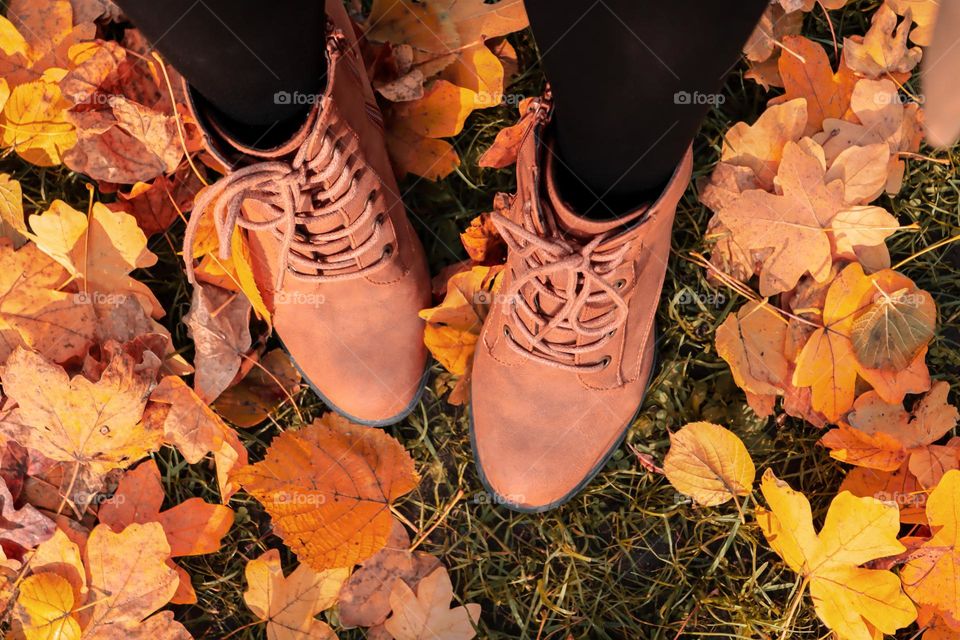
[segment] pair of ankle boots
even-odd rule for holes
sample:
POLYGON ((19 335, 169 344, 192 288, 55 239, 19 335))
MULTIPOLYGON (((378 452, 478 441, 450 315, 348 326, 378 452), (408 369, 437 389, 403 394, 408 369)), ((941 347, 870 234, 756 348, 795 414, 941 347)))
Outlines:
MULTIPOLYGON (((245 232, 258 288, 271 311, 277 334, 314 390, 335 410, 360 425, 383 426, 399 421, 414 408, 426 381, 428 358, 418 311, 431 305, 430 279, 423 249, 408 219, 386 152, 382 118, 358 51, 352 24, 339 0, 328 0, 327 83, 301 128, 288 141, 272 149, 251 148, 232 138, 200 100, 191 100, 193 113, 204 134, 206 148, 232 171, 197 196, 185 244, 186 269, 192 274, 191 243, 202 215, 212 215, 225 253, 235 227, 245 232)), ((654 316, 666 268, 675 208, 692 171, 688 152, 658 201, 609 222, 584 218, 561 199, 554 181, 554 157, 546 130, 550 115, 549 100, 534 100, 525 118, 532 118, 517 158, 517 194, 506 199, 510 206, 492 216, 508 247, 503 283, 482 328, 472 366, 471 438, 480 477, 497 502, 520 511, 541 512, 569 500, 595 475, 619 445, 638 410, 655 363, 654 316)))

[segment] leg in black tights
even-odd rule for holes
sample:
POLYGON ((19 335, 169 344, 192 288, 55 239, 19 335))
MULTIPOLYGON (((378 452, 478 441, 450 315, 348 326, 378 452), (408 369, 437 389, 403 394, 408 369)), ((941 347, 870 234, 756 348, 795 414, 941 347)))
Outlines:
POLYGON ((726 75, 736 64, 743 46, 770 0, 556 0, 526 0, 526 8, 554 97, 554 123, 558 153, 568 175, 560 182, 568 187, 564 195, 585 214, 603 217, 630 209, 656 195, 669 178, 711 107, 707 96, 715 95, 722 87, 726 75))
POLYGON ((219 111, 233 134, 250 143, 289 134, 310 107, 305 101, 293 99, 293 95, 310 96, 323 89, 325 72, 325 14, 323 0, 288 0, 278 3, 266 3, 260 0, 116 0, 120 7, 151 43, 189 82, 196 91, 219 111), (287 100, 274 97, 284 93, 291 97, 287 100))

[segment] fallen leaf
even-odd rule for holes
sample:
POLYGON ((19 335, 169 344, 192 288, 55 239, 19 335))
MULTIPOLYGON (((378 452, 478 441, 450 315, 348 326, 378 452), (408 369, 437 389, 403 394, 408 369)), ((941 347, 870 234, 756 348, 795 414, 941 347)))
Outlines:
POLYGON ((778 395, 789 378, 790 363, 784 352, 787 334, 787 323, 769 304, 749 302, 734 314, 729 315, 716 331, 716 345, 718 354, 729 364, 736 383, 742 389, 756 395, 778 395))
POLYGON ((0 480, 0 541, 16 544, 25 549, 31 549, 51 537, 55 529, 54 522, 38 511, 31 504, 24 504, 19 510, 15 506, 15 501, 5 481, 0 480))
POLYGON ((394 583, 401 579, 413 590, 423 578, 440 566, 439 559, 427 553, 409 551, 410 541, 404 526, 394 520, 392 531, 385 547, 362 563, 362 567, 354 572, 344 584, 339 595, 339 610, 341 623, 348 626, 374 627, 383 623, 391 612, 390 597, 394 583))
POLYGON ((397 640, 429 640, 439 638, 446 640, 469 640, 477 635, 474 627, 479 621, 482 606, 473 603, 451 609, 450 604, 453 597, 452 584, 445 568, 441 566, 419 582, 416 593, 402 580, 395 580, 389 599, 393 613, 384 623, 385 629, 397 640))
POLYGON ((244 593, 244 601, 259 619, 265 621, 268 640, 293 640, 336 639, 332 627, 314 618, 317 614, 333 606, 342 585, 351 572, 348 568, 336 568, 318 572, 301 563, 289 576, 284 577, 277 549, 270 549, 258 558, 248 562, 245 571, 248 588, 244 593))
POLYGON ((392 524, 390 507, 398 498, 412 490, 419 480, 409 455, 399 443, 380 430, 356 425, 337 415, 329 413, 299 431, 285 431, 273 440, 263 461, 237 469, 232 476, 250 494, 260 501, 270 515, 277 533, 297 554, 300 560, 317 570, 354 565, 370 557, 385 546, 392 524))
POLYGON ((7 242, 0 242, 0 363, 5 362, 16 347, 32 348, 54 362, 62 362, 85 355, 95 335, 96 321, 93 309, 82 296, 62 290, 70 277, 66 270, 43 253, 31 242, 15 251, 7 242))
POLYGON ((910 40, 919 46, 928 46, 932 43, 935 24, 939 6, 941 0, 886 0, 886 4, 899 15, 906 17, 908 12, 916 26, 910 33, 910 40))
POLYGON ((109 304, 119 305, 126 296, 135 296, 151 316, 157 318, 165 315, 162 306, 147 286, 129 275, 133 270, 153 266, 158 258, 147 247, 147 238, 138 226, 135 217, 121 211, 112 211, 100 203, 94 203, 89 216, 77 211, 61 200, 54 200, 49 209, 41 214, 30 216, 29 223, 35 235, 31 236, 39 248, 60 264, 79 280, 80 291, 95 301, 100 300, 109 304))
MULTIPOLYGON (((165 511, 160 511, 164 498, 159 469, 153 460, 149 460, 124 473, 113 496, 99 507, 98 518, 101 523, 110 527, 115 533, 119 533, 132 523, 143 524, 156 521, 162 526, 170 547, 170 558, 213 553, 220 549, 223 536, 228 532, 234 521, 233 511, 225 506, 206 503, 201 498, 191 498, 165 511)), ((177 593, 171 600, 176 604, 189 604, 197 602, 196 595, 188 579, 185 585, 182 580, 177 593)), ((177 571, 177 566, 170 561, 170 565, 177 571)))
POLYGON ((805 133, 810 135, 821 130, 824 118, 841 118, 850 106, 850 97, 857 78, 842 61, 837 72, 834 72, 826 53, 822 46, 802 36, 786 36, 782 42, 786 52, 779 57, 779 70, 784 84, 785 94, 777 99, 773 104, 803 98, 807 104, 807 119, 805 133))
POLYGON ((960 471, 953 470, 946 473, 931 493, 926 503, 926 513, 933 536, 922 545, 922 549, 931 551, 931 555, 920 555, 906 563, 900 570, 904 590, 916 603, 931 607, 953 627, 960 626, 960 592, 957 588, 957 576, 960 571, 960 520, 957 513, 957 506, 960 502, 960 471))
POLYGON ((871 27, 859 42, 855 39, 845 38, 843 47, 845 59, 850 69, 866 77, 877 79, 887 74, 907 74, 915 68, 923 55, 919 46, 908 50, 907 41, 911 21, 908 11, 903 22, 897 27, 897 16, 888 4, 883 4, 874 14, 871 20, 871 27))
POLYGON ((247 452, 240 442, 235 431, 226 425, 222 420, 179 376, 165 376, 150 395, 150 403, 144 421, 154 426, 163 433, 164 441, 177 447, 188 463, 195 464, 208 454, 213 452, 217 470, 222 503, 226 503, 237 489, 227 478, 233 467, 247 464, 247 452))
POLYGON ((5 147, 11 147, 25 160, 39 166, 54 166, 63 163, 64 156, 77 142, 77 135, 73 124, 68 120, 65 109, 69 106, 56 83, 43 80, 37 80, 14 87, 5 102, 0 120, 1 131, 0 140, 5 147))
POLYGON ((145 352, 142 363, 123 351, 115 353, 99 379, 92 381, 82 376, 69 377, 63 369, 35 353, 17 348, 0 371, 4 392, 17 403, 17 407, 0 421, 0 430, 4 435, 53 460, 77 465, 77 473, 99 476, 113 469, 124 468, 160 447, 163 432, 140 422, 148 394, 160 364, 155 355, 145 352))
POLYGON ((742 441, 734 434, 721 426, 705 422, 689 423, 670 436, 671 445, 663 464, 664 473, 676 490, 705 506, 715 506, 752 492, 752 484, 755 478, 755 468, 752 460, 742 441))
POLYGON ((808 121, 806 100, 798 98, 767 108, 752 126, 740 121, 727 131, 724 137, 721 160, 731 165, 748 167, 754 171, 760 188, 771 190, 787 142, 796 142, 802 137, 808 121))
MULTIPOLYGON (((449 372, 460 377, 458 388, 467 384, 470 367, 482 325, 502 281, 500 268, 494 267, 475 266, 468 271, 459 272, 450 277, 443 302, 438 306, 420 311, 420 316, 427 323, 424 335, 425 344, 433 356, 449 372)), ((465 391, 460 391, 462 401, 465 391)), ((451 402, 456 397, 452 393, 451 402)))
POLYGON ((234 380, 239 372, 246 353, 250 350, 252 343, 249 325, 252 308, 246 297, 214 286, 198 282, 194 286, 193 298, 190 310, 183 318, 195 345, 195 368, 194 387, 200 397, 207 403, 213 402, 234 380))
POLYGON ((808 586, 817 616, 842 640, 875 640, 874 629, 889 635, 914 621, 917 614, 912 602, 903 592, 898 577, 891 572, 862 568, 869 561, 903 552, 905 548, 897 539, 900 527, 898 509, 893 505, 843 492, 833 498, 819 535, 814 530, 810 505, 806 497, 778 479, 769 468, 763 475, 761 489, 770 509, 757 507, 757 520, 769 544, 794 572, 803 577, 803 586, 808 586))
POLYGON ((861 467, 855 467, 848 472, 839 489, 840 492, 847 491, 858 497, 872 497, 885 502, 895 502, 900 509, 900 522, 911 524, 927 524, 924 507, 927 497, 905 463, 895 471, 882 471, 861 467))
POLYGON ((214 406, 219 414, 238 427, 253 427, 262 422, 285 402, 289 401, 297 395, 300 389, 301 375, 288 354, 281 349, 274 349, 264 356, 239 383, 228 388, 217 397, 214 406))

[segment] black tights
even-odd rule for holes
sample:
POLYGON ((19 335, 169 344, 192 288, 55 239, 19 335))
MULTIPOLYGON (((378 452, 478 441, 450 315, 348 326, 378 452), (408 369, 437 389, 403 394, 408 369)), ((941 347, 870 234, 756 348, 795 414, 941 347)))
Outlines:
MULTIPOLYGON (((526 0, 526 6, 555 100, 554 124, 565 194, 582 212, 602 217, 636 205, 656 195, 676 166, 706 115, 727 74, 738 62, 740 50, 769 0, 590 0, 526 0)), ((117 0, 120 7, 193 87, 252 141, 294 127, 306 107, 274 97, 281 92, 311 95, 324 86, 323 0, 283 0, 271 3, 255 0, 117 0)))

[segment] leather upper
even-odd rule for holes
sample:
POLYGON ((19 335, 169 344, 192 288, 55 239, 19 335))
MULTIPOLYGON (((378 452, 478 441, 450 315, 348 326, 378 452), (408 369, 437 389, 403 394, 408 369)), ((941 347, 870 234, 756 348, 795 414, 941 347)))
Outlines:
POLYGON ((658 200, 612 220, 585 219, 563 201, 554 179, 554 156, 550 141, 544 138, 550 103, 536 100, 524 117, 537 119, 520 146, 517 164, 517 195, 504 198, 508 208, 494 213, 493 219, 507 243, 508 253, 504 279, 481 333, 472 374, 472 415, 476 458, 489 488, 509 504, 527 510, 542 510, 564 500, 595 472, 620 441, 640 405, 654 364, 654 318, 669 257, 671 230, 677 204, 690 178, 692 162, 689 150, 658 200))
MULTIPOLYGON (((235 226, 246 233, 257 285, 271 311, 276 332, 310 382, 339 411, 358 421, 381 424, 408 410, 420 388, 427 357, 418 311, 430 302, 429 276, 421 245, 406 215, 385 148, 382 118, 367 79, 349 18, 339 0, 327 1, 327 87, 316 100, 302 127, 290 140, 272 149, 251 149, 229 136, 212 115, 191 104, 205 135, 207 148, 233 171, 197 196, 194 215, 214 215, 224 256, 228 251, 235 226)), ((190 247, 192 226, 185 244, 190 247)), ((193 267, 187 250, 188 271, 193 267)))

